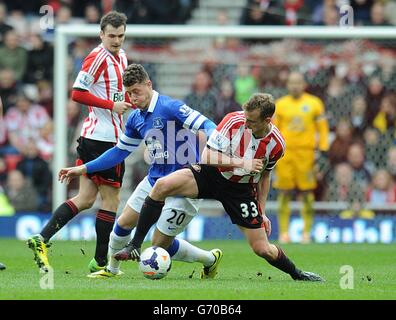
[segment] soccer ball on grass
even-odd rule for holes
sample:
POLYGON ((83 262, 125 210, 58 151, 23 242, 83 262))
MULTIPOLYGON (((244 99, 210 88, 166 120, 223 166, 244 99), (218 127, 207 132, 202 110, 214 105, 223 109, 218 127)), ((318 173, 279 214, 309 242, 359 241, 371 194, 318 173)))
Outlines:
POLYGON ((171 268, 171 259, 168 252, 164 248, 153 246, 146 249, 141 253, 140 257, 139 268, 145 277, 152 280, 161 279, 167 275, 171 268))

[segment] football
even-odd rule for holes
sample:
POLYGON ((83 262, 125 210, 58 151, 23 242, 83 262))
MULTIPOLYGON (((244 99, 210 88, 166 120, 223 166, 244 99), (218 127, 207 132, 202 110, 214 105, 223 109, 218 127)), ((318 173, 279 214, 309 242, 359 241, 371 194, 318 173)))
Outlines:
POLYGON ((168 252, 164 248, 153 246, 146 249, 141 253, 140 257, 139 268, 145 277, 149 279, 155 280, 164 278, 171 269, 171 259, 168 252))

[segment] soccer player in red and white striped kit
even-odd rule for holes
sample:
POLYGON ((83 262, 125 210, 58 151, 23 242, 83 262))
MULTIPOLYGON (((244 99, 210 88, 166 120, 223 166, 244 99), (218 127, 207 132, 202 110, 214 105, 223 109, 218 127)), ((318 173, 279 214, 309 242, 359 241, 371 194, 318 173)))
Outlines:
MULTIPOLYGON (((122 75, 128 64, 127 57, 122 47, 125 37, 126 22, 127 18, 124 14, 114 11, 103 16, 100 23, 100 37, 102 41, 85 59, 73 86, 72 99, 89 107, 89 115, 84 121, 78 143, 77 151, 78 155, 77 164, 85 163, 96 158, 116 144, 122 132, 122 115, 133 106, 125 100, 125 94, 122 81, 122 75)), ((28 239, 28 245, 33 250, 36 263, 40 269, 47 271, 49 266, 47 251, 51 237, 80 212, 93 206, 99 192, 101 198, 101 206, 96 215, 96 222, 95 226, 97 237, 95 256, 88 265, 90 272, 102 270, 107 263, 107 256, 109 236, 113 227, 119 202, 119 193, 124 173, 124 162, 111 169, 80 177, 79 191, 77 195, 60 205, 53 213, 52 217, 40 233, 28 239)))

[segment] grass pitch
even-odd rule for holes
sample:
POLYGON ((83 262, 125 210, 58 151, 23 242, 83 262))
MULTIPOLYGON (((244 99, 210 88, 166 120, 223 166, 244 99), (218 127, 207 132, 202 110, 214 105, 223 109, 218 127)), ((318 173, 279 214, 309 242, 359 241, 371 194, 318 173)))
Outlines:
POLYGON ((173 262, 172 269, 166 278, 156 281, 145 279, 139 271, 135 262, 122 263, 122 269, 125 273, 123 277, 108 279, 87 279, 87 266, 93 255, 95 243, 80 241, 71 242, 55 241, 50 250, 49 260, 54 270, 53 289, 42 289, 39 284, 51 285, 39 272, 33 260, 33 254, 23 241, 0 239, 0 261, 6 265, 7 269, 0 272, 0 299, 57 299, 76 300, 99 299, 160 300, 255 300, 290 299, 396 299, 396 287, 395 258, 396 244, 389 245, 371 244, 316 244, 304 245, 294 244, 282 246, 289 257, 302 269, 318 273, 326 279, 326 283, 317 283, 295 282, 287 275, 270 266, 267 262, 253 254, 245 241, 206 241, 195 244, 205 249, 222 248, 224 255, 217 278, 212 280, 199 280, 201 265, 196 263, 173 262), (353 271, 347 283, 345 272, 339 269, 346 265, 351 266, 353 271), (350 287, 354 289, 341 289, 340 282, 350 287))

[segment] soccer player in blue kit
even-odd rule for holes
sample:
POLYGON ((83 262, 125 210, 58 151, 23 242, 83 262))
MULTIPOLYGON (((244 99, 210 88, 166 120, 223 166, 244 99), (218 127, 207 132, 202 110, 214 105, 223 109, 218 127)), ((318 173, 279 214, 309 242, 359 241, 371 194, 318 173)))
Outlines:
MULTIPOLYGON (((139 184, 129 199, 110 236, 109 249, 109 264, 104 269, 87 276, 95 278, 112 277, 122 274, 119 268, 120 264, 112 255, 124 248, 130 239, 132 230, 136 226, 142 206, 156 180, 199 160, 199 140, 203 141, 202 145, 206 145, 206 139, 216 127, 214 123, 198 112, 185 105, 182 101, 173 99, 167 96, 161 95, 152 88, 152 83, 143 66, 139 64, 130 64, 123 74, 123 83, 132 103, 138 108, 130 114, 126 124, 125 132, 120 138, 116 146, 106 152, 96 159, 79 166, 61 169, 59 173, 59 180, 68 182, 73 178, 88 173, 101 171, 114 166, 122 161, 138 147, 140 143, 144 140, 152 162, 148 174, 139 184)), ((212 278, 216 276, 218 267, 223 254, 220 249, 206 251, 196 247, 184 240, 175 238, 176 235, 182 232, 198 211, 200 200, 180 197, 171 197, 166 200, 163 208, 161 217, 157 223, 152 242, 153 244, 167 249, 173 260, 189 262, 201 262, 203 266, 200 278, 212 278)))

